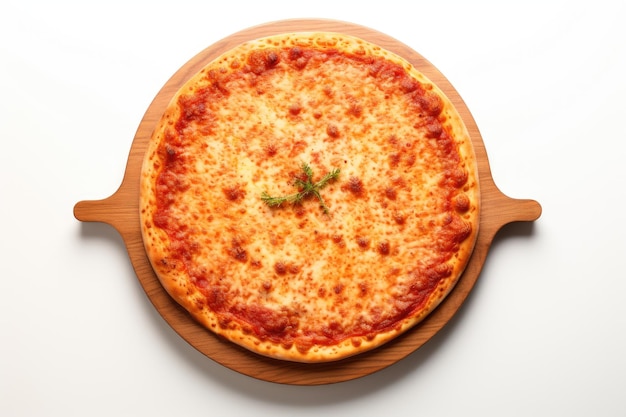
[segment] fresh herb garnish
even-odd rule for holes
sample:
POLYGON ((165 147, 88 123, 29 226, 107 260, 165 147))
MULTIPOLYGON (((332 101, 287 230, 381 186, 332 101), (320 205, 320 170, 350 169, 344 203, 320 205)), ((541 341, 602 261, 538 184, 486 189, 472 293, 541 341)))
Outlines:
POLYGON ((313 172, 310 166, 302 162, 301 169, 304 175, 296 177, 294 181, 294 186, 298 187, 300 191, 290 195, 279 197, 270 196, 266 191, 262 193, 261 198, 269 207, 280 207, 283 203, 300 204, 306 198, 314 196, 319 200, 321 208, 325 214, 329 214, 329 209, 325 203, 319 191, 330 182, 337 179, 340 173, 340 169, 334 169, 317 182, 313 183, 313 172))

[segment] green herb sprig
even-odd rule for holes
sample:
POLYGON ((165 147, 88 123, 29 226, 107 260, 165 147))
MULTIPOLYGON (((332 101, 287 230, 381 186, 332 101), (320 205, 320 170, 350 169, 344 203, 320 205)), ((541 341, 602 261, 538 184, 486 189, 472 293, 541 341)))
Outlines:
POLYGON ((266 192, 261 193, 261 199, 270 207, 280 207, 283 203, 300 204, 306 198, 314 196, 320 201, 320 207, 325 214, 329 214, 329 209, 322 197, 319 191, 327 185, 328 183, 337 179, 340 173, 340 169, 334 169, 328 173, 320 180, 314 183, 313 180, 313 172, 310 166, 306 163, 302 163, 301 167, 305 180, 300 177, 296 177, 294 181, 294 186, 298 187, 300 191, 296 193, 285 196, 277 197, 271 196, 266 192))

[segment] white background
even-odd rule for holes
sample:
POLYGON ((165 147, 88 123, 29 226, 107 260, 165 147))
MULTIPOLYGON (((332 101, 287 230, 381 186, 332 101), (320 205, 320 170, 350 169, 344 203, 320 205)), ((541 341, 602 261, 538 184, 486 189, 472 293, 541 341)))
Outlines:
POLYGON ((626 274, 623 265, 626 254, 626 172, 623 163, 626 152, 626 4, 618 1, 528 1, 524 2, 428 1, 259 1, 41 2, 3 0, 0 15, 0 416, 179 416, 204 415, 255 416, 383 415, 456 416, 626 416, 626 274), (237 31, 269 21, 299 17, 340 19, 376 29, 404 42, 427 58, 450 80, 471 109, 485 142, 496 184, 509 197, 537 199, 543 206, 542 217, 532 225, 510 224, 498 234, 476 286, 458 314, 435 338, 402 362, 370 376, 334 385, 307 387, 273 384, 243 376, 211 361, 184 342, 163 321, 141 289, 119 235, 107 225, 78 223, 71 210, 78 200, 108 198, 120 185, 134 133, 152 99, 175 71, 204 48, 237 31))

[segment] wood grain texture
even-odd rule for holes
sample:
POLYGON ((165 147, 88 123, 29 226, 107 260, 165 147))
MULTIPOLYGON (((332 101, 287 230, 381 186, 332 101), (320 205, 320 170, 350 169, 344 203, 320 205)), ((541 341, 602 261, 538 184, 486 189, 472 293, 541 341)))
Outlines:
POLYGON ((341 382, 365 376, 385 368, 399 361, 419 348, 437 333, 456 313, 467 297, 477 280, 494 237, 500 228, 509 223, 521 221, 535 221, 541 214, 541 207, 536 201, 509 198, 498 189, 492 178, 485 148, 480 133, 470 112, 455 89, 439 71, 419 54, 397 40, 374 30, 349 23, 329 20, 310 20, 306 19, 274 22, 246 29, 217 42, 194 57, 175 73, 153 100, 139 126, 132 144, 124 177, 120 188, 111 196, 103 200, 78 202, 74 208, 74 215, 80 221, 108 223, 122 235, 137 276, 148 297, 167 323, 185 340, 209 358, 233 370, 258 379, 277 383, 299 385, 315 385, 341 382), (261 37, 296 31, 317 31, 338 32, 359 37, 391 51, 405 58, 442 89, 455 105, 467 126, 476 152, 481 188, 481 220, 476 246, 465 272, 453 290, 439 307, 415 328, 380 348, 341 361, 323 364, 304 364, 275 360, 252 353, 216 336, 195 322, 163 289, 151 267, 143 246, 139 220, 139 179, 142 161, 151 133, 170 100, 184 82, 217 56, 241 43, 261 37))

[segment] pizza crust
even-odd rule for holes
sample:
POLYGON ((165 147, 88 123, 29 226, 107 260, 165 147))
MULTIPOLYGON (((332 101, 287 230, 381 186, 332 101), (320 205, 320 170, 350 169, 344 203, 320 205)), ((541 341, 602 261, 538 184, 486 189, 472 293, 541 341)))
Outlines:
POLYGON ((471 256, 479 225, 480 199, 477 168, 470 137, 458 112, 441 90, 405 60, 392 53, 360 39, 337 33, 290 33, 244 43, 211 62, 176 93, 154 131, 143 162, 140 187, 140 216, 144 246, 155 273, 168 293, 207 329, 253 352, 277 359, 307 363, 335 361, 376 348, 410 329, 432 312, 454 287, 471 256), (320 190, 330 214, 324 213, 313 199, 307 198, 300 204, 269 208, 260 198, 264 191, 281 196, 298 191, 292 184, 302 162, 311 164, 316 180, 334 168, 341 168, 340 178, 320 190))

